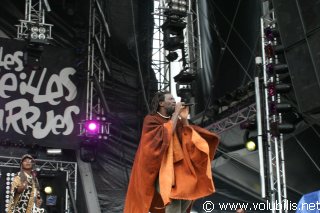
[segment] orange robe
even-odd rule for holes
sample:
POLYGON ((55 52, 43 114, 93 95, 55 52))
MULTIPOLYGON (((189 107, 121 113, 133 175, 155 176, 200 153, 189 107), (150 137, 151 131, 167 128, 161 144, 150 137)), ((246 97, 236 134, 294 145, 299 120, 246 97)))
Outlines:
POLYGON ((212 194, 215 190, 212 179, 211 169, 211 165, 219 140, 217 135, 205 129, 193 125, 185 126, 178 120, 176 131, 172 133, 172 122, 156 114, 154 115, 147 115, 144 120, 140 144, 136 154, 131 173, 125 204, 124 213, 148 213, 149 211, 153 213, 164 213, 164 206, 168 205, 172 199, 177 199, 194 200, 212 194), (160 195, 155 189, 155 181, 159 176, 160 195))

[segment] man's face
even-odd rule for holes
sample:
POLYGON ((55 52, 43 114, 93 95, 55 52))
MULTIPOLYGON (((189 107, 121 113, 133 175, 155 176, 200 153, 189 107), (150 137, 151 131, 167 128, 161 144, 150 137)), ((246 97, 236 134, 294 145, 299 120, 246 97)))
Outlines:
POLYGON ((245 213, 244 209, 238 209, 237 208, 236 213, 245 213))
POLYGON ((27 158, 25 158, 22 162, 22 168, 25 169, 32 169, 33 163, 34 162, 33 159, 27 158))
POLYGON ((165 94, 165 99, 163 103, 164 109, 165 109, 168 116, 171 116, 175 110, 176 101, 175 101, 174 97, 170 94, 165 94))

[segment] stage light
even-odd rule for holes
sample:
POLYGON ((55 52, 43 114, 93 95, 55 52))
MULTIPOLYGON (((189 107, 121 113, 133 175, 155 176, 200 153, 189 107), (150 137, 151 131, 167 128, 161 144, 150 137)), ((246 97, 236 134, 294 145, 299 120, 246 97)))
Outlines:
POLYGON ((243 136, 244 147, 249 151, 253 151, 257 150, 258 146, 258 140, 256 135, 256 124, 253 124, 252 122, 248 122, 251 123, 249 128, 246 124, 246 129, 243 136), (253 127, 254 125, 255 127, 253 127))
POLYGON ((271 135, 275 137, 279 136, 280 133, 285 134, 293 132, 295 129, 295 125, 294 125, 290 123, 283 123, 273 122, 270 124, 271 130, 271 135))
POLYGON ((291 104, 285 103, 278 103, 277 102, 276 107, 277 112, 281 113, 288 112, 292 111, 292 107, 291 104))
POLYGON ((275 85, 275 88, 278 93, 280 93, 280 94, 289 92, 291 89, 291 85, 282 83, 279 83, 275 85))
POLYGON ((181 101, 184 102, 188 103, 189 102, 193 95, 192 85, 190 84, 183 84, 177 83, 176 86, 177 95, 180 97, 181 97, 181 101))
POLYGON ((48 148, 46 151, 47 155, 61 155, 62 154, 62 150, 60 149, 56 149, 48 148))
POLYGON ((39 29, 39 33, 42 34, 46 33, 46 29, 44 27, 40 27, 39 29))
POLYGON ((43 40, 47 37, 45 35, 41 33, 42 34, 39 34, 38 38, 41 40, 43 40))
POLYGON ((107 118, 103 115, 97 115, 97 117, 93 120, 86 120, 81 122, 80 125, 81 131, 79 137, 80 135, 80 157, 82 161, 87 162, 94 162, 96 159, 96 153, 100 143, 107 140, 110 133, 110 127, 111 123, 107 122, 107 118))
POLYGON ((87 120, 85 123, 86 134, 93 135, 97 135, 99 131, 100 125, 100 123, 98 121, 94 120, 87 120))
POLYGON ((255 138, 250 138, 246 141, 245 146, 248 151, 253 151, 257 150, 257 144, 255 138))
POLYGON ((165 10, 164 14, 170 17, 174 17, 181 18, 187 16, 188 5, 186 1, 187 0, 170 0, 168 1, 167 2, 167 7, 169 7, 165 10))
POLYGON ((197 74, 193 72, 189 72, 187 68, 184 68, 186 69, 181 70, 179 74, 175 76, 174 77, 174 81, 178 83, 185 84, 191 84, 192 81, 196 79, 197 74))
POLYGON ((184 44, 184 40, 183 29, 185 29, 186 25, 186 23, 180 20, 176 20, 169 18, 168 18, 161 27, 163 31, 163 38, 164 48, 165 50, 174 51, 178 49, 182 49, 184 44))
POLYGON ((168 5, 169 5, 170 9, 174 10, 172 11, 177 11, 182 12, 182 15, 186 15, 185 14, 187 10, 187 5, 186 1, 182 0, 171 0, 168 5))
POLYGON ((265 47, 265 53, 268 58, 273 58, 274 56, 274 50, 272 45, 270 41, 269 44, 268 43, 265 47))
POLYGON ((50 186, 46 186, 44 189, 44 191, 47 195, 52 194, 52 187, 50 186))
POLYGON ((170 52, 166 57, 169 62, 171 62, 175 61, 178 57, 178 56, 177 52, 170 52))
POLYGON ((283 74, 288 72, 288 65, 286 64, 277 64, 273 66, 273 68, 276 74, 283 74))
POLYGON ((28 36, 29 42, 34 43, 46 44, 48 43, 47 39, 51 39, 51 26, 45 24, 41 24, 29 23, 28 29, 29 28, 30 29, 29 32, 29 38, 28 36))
POLYGON ((276 91, 274 83, 270 83, 269 85, 268 83, 268 94, 269 96, 273 96, 276 95, 276 91))
POLYGON ((249 119, 241 123, 240 124, 240 129, 251 130, 255 130, 257 127, 257 123, 255 119, 249 119))

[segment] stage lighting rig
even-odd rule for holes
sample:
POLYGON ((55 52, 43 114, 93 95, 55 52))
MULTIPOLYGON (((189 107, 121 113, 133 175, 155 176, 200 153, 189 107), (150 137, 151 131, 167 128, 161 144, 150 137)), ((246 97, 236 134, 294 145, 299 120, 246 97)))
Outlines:
POLYGON ((52 39, 51 34, 52 26, 54 25, 45 23, 45 11, 50 12, 51 9, 47 0, 25 0, 25 19, 20 21, 20 25, 17 25, 17 39, 23 39, 27 41, 32 43, 47 44, 50 39, 52 39))
POLYGON ((176 52, 170 52, 170 53, 166 55, 166 57, 169 62, 173 62, 174 61, 178 58, 178 53, 176 52))
POLYGON ((92 162, 96 160, 96 154, 99 143, 107 140, 110 133, 110 127, 111 123, 107 122, 107 120, 105 116, 97 116, 95 119, 82 121, 80 124, 80 158, 85 162, 92 162))
POLYGON ((182 18, 187 16, 188 6, 187 1, 185 0, 166 0, 166 9, 164 13, 164 14, 173 18, 178 18, 176 19, 182 18))
POLYGON ((178 19, 179 20, 172 19, 171 17, 167 17, 167 19, 163 24, 161 27, 163 32, 163 36, 164 48, 165 50, 174 51, 178 49, 183 49, 184 45, 184 38, 183 31, 186 27, 186 23, 182 20, 178 19))
POLYGON ((196 73, 192 72, 190 72, 188 68, 185 68, 177 75, 174 77, 174 81, 176 82, 176 88, 177 94, 180 98, 181 96, 181 101, 186 102, 190 102, 190 100, 193 96, 192 82, 194 81, 196 77, 196 73))
POLYGON ((284 103, 282 95, 288 93, 291 89, 291 85, 281 82, 281 75, 287 74, 289 70, 283 53, 284 49, 280 42, 276 39, 275 35, 279 35, 278 34, 275 28, 265 27, 266 38, 268 42, 265 47, 265 54, 267 59, 266 70, 267 75, 268 79, 267 89, 269 110, 271 121, 270 128, 271 135, 275 137, 279 137, 281 133, 284 134, 293 132, 295 129, 295 124, 287 123, 283 118, 284 114, 291 112, 294 108, 288 103, 284 103))

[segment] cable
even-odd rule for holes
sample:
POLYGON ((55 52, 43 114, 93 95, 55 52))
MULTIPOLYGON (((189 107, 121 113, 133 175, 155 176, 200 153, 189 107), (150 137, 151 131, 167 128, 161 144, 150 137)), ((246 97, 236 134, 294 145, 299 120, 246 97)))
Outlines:
POLYGON ((138 67, 139 75, 143 96, 148 113, 150 112, 150 110, 146 95, 144 86, 142 74, 141 70, 140 61, 140 57, 138 48, 138 44, 137 39, 135 25, 135 19, 133 6, 133 2, 132 0, 130 1, 131 3, 132 21, 133 25, 133 31, 135 43, 135 48, 137 57, 137 61, 138 67))

